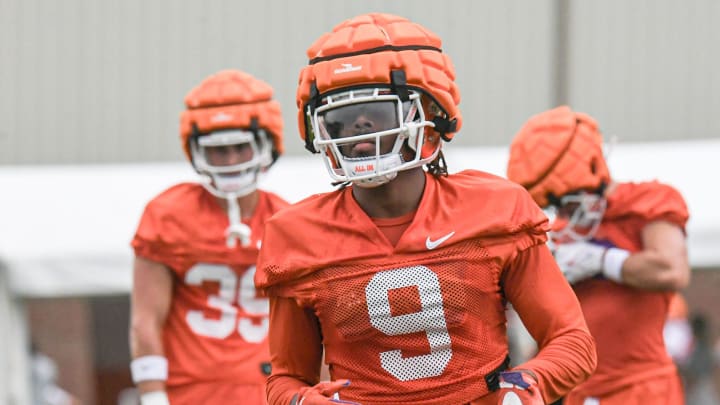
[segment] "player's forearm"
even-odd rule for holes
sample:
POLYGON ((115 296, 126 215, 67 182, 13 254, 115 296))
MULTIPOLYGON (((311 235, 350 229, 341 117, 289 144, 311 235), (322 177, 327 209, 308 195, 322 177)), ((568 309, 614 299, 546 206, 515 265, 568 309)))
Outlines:
POLYGON ((144 380, 135 382, 140 394, 143 394, 156 391, 164 391, 166 386, 165 382, 167 373, 165 365, 163 370, 157 370, 158 362, 162 362, 165 358, 162 340, 162 331, 160 327, 154 326, 152 322, 138 323, 133 322, 130 334, 130 343, 133 362, 139 359, 140 364, 131 365, 134 379, 143 378, 144 380), (152 359, 151 364, 157 374, 162 374, 166 377, 161 377, 143 376, 143 372, 138 372, 133 368, 142 369, 147 369, 148 365, 142 365, 143 359, 152 359))
POLYGON ((644 250, 630 255, 622 264, 622 282, 633 287, 650 290, 680 290, 688 286, 690 271, 685 258, 669 258, 659 252, 648 250, 644 250))
POLYGON ((130 331, 130 346, 132 359, 133 358, 149 355, 164 355, 164 350, 162 340, 162 326, 156 321, 152 319, 144 319, 138 316, 133 316, 130 331))
POLYGON ((526 369, 532 371, 537 377, 539 386, 546 403, 551 403, 568 392, 573 388, 587 379, 595 369, 597 361, 594 341, 590 334, 584 329, 573 329, 553 339, 544 347, 539 352, 535 357, 527 362, 516 367, 516 369, 526 369))
POLYGON ((515 368, 530 370, 538 377, 538 383, 545 401, 549 403, 568 392, 571 388, 586 380, 595 369, 597 360, 595 343, 587 328, 578 300, 558 269, 553 257, 545 246, 536 246, 520 253, 507 274, 505 282, 505 293, 530 333, 538 343, 540 350, 536 357, 515 368))
POLYGON ((273 373, 268 379, 267 389, 269 405, 289 405, 292 398, 302 387, 315 385, 319 382, 321 365, 323 354, 322 335, 319 328, 319 323, 312 309, 299 306, 294 298, 270 296, 270 310, 269 343, 273 373), (297 344, 302 341, 302 345, 297 344))
POLYGON ((289 405, 291 402, 294 395, 299 392, 300 388, 309 386, 307 384, 297 378, 281 375, 273 375, 268 378, 266 391, 267 390, 268 405, 289 405))

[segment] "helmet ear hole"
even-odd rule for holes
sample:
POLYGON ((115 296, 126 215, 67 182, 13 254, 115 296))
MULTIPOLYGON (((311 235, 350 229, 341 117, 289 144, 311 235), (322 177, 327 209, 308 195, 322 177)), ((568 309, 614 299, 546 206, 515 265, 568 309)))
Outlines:
POLYGON ((590 169, 592 174, 595 175, 597 174, 597 162, 595 158, 594 157, 590 163, 590 169))

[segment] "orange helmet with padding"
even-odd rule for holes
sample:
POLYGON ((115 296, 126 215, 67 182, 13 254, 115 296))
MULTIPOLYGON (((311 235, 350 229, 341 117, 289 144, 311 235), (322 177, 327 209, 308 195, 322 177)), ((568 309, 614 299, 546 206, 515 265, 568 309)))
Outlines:
POLYGON ((238 199, 256 191, 259 173, 273 164, 283 152, 283 141, 282 132, 283 122, 279 103, 272 99, 273 91, 270 85, 246 73, 236 70, 223 70, 208 77, 186 95, 185 102, 187 109, 181 113, 180 132, 184 152, 197 172, 204 178, 203 186, 215 196, 226 200, 229 224, 226 233, 228 247, 236 246, 238 239, 244 247, 250 243, 251 228, 241 221, 242 216, 238 199), (212 156, 227 148, 242 148, 253 152, 240 159, 219 161, 212 156))
POLYGON ((442 138, 448 142, 461 127, 462 119, 459 109, 460 93, 455 81, 455 72, 450 58, 441 51, 441 39, 422 26, 404 18, 388 14, 371 13, 355 17, 338 24, 332 31, 321 36, 307 51, 310 62, 300 73, 296 99, 300 134, 309 151, 318 152, 313 144, 314 138, 308 114, 308 108, 312 109, 319 105, 325 95, 348 89, 366 87, 386 87, 403 98, 410 91, 417 91, 428 98, 423 103, 426 120, 434 122, 434 128, 427 128, 422 147, 424 158, 435 152, 442 138))
POLYGON ((531 117, 517 133, 511 145, 507 176, 511 180, 524 186, 541 207, 545 207, 561 196, 582 190, 600 192, 610 183, 610 174, 603 153, 603 140, 596 121, 589 115, 571 110, 568 106, 561 106, 531 117))
POLYGON ((283 137, 283 122, 279 103, 273 99, 273 89, 269 84, 246 73, 236 70, 223 70, 208 77, 186 95, 185 100, 186 110, 181 113, 180 132, 183 149, 188 159, 192 162, 192 158, 190 141, 191 137, 227 129, 263 129, 272 141, 272 162, 284 152, 283 137))

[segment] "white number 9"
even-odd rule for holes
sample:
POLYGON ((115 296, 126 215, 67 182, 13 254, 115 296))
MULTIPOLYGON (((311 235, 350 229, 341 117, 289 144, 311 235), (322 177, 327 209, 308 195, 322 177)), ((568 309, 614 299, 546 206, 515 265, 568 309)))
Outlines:
POLYGON ((407 268, 403 268, 379 272, 375 274, 365 289, 370 321, 373 327, 388 335, 393 336, 425 331, 431 349, 429 354, 403 358, 400 350, 392 350, 380 353, 381 364, 384 369, 401 381, 406 381, 442 375, 452 356, 451 340, 447 328, 439 280, 436 274, 426 266, 414 266, 407 268), (392 316, 388 293, 391 289, 417 286, 421 303, 421 312, 392 316))

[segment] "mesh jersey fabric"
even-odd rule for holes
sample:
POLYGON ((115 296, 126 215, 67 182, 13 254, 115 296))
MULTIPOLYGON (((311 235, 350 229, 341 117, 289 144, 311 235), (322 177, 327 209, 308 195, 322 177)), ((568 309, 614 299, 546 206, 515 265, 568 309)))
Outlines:
MULTIPOLYGON (((353 383, 340 395, 343 399, 369 404, 409 403, 448 404, 468 402, 489 392, 484 377, 502 363, 507 355, 505 320, 505 299, 501 280, 507 267, 521 252, 545 242, 548 221, 524 189, 503 179, 481 172, 467 171, 436 179, 428 174, 423 197, 412 222, 396 244, 391 244, 355 202, 350 188, 312 197, 276 215, 266 225, 266 243, 259 258, 255 284, 272 296, 293 298, 300 306, 312 311, 319 320, 326 358, 333 378, 349 378, 353 383)), ((558 283, 566 284, 557 270, 558 283)))

